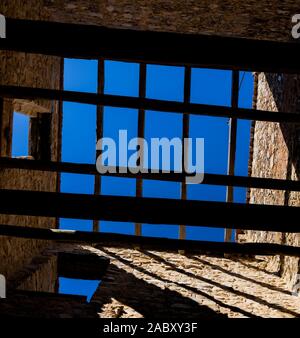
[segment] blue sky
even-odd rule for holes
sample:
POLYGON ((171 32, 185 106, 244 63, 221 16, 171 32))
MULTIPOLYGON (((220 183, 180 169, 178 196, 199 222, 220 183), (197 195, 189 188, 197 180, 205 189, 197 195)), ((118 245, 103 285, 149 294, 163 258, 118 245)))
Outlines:
MULTIPOLYGON (((96 110, 93 106, 71 103, 64 103, 64 111, 62 160, 67 161, 85 163, 95 163, 95 149, 96 137, 95 133, 96 117, 96 110)), ((212 173, 226 174, 227 169, 228 143, 228 119, 203 116, 190 115, 190 138, 203 137, 205 141, 205 172, 212 173)), ((191 102, 198 103, 229 106, 231 98, 231 71, 192 68, 191 102)), ((155 99, 183 101, 184 68, 171 66, 147 65, 146 97, 155 99)), ((139 65, 135 63, 109 61, 105 61, 105 93, 138 97, 139 65)), ((65 63, 65 89, 88 92, 97 92, 97 61, 67 59, 65 63)), ((182 114, 146 111, 145 137, 147 141, 152 137, 166 137, 170 138, 182 136, 182 114)), ((104 112, 104 136, 118 140, 118 130, 125 129, 128 133, 128 138, 137 136, 138 111, 133 109, 105 107, 104 112)), ((247 175, 250 127, 250 121, 238 120, 238 141, 236 167, 236 173, 240 175, 247 175)), ((180 184, 175 182, 168 182, 145 180, 143 186, 144 197, 180 198, 180 184)), ((135 196, 135 179, 129 179, 109 177, 102 177, 102 194, 108 195, 135 196)), ((216 201, 225 201, 226 187, 202 185, 188 185, 188 199, 216 201)), ((62 179, 62 191, 78 193, 93 193, 94 178, 90 176, 63 174, 62 179)), ((187 227, 187 239, 194 239, 223 241, 224 229, 212 229, 193 227, 187 227)), ((178 238, 178 226, 150 225, 144 224, 142 234, 146 236, 160 236, 172 238, 178 238)), ((241 74, 240 78, 244 78, 241 86, 239 103, 241 107, 251 107, 253 86, 251 73, 241 74)), ((135 224, 101 221, 101 231, 133 234, 135 224)), ((92 221, 61 220, 61 227, 69 229, 92 230, 92 221)), ((235 189, 235 202, 245 202, 245 189, 235 189)))
MULTIPOLYGON (((73 103, 63 103, 63 128, 62 161, 95 164, 96 158, 95 150, 96 140, 96 106, 73 103)), ((228 119, 204 116, 190 115, 190 138, 205 138, 205 173, 227 174, 228 140, 228 119)), ((191 102, 226 106, 230 106, 231 94, 231 71, 192 68, 191 102)), ((184 67, 147 65, 146 97, 155 99, 183 101, 184 67)), ((138 97, 139 65, 134 63, 105 61, 105 93, 138 97)), ((97 61, 66 59, 64 89, 70 91, 97 92, 97 61)), ((146 141, 153 137, 182 137, 182 114, 146 111, 145 135, 146 141)), ((117 141, 119 129, 125 129, 128 133, 128 138, 137 137, 138 110, 132 109, 104 107, 104 137, 111 137, 117 141)), ((250 121, 238 120, 238 136, 235 173, 247 177, 250 134, 250 121)), ((28 117, 15 112, 13 131, 13 156, 28 155, 28 117)), ((145 180, 143 184, 143 197, 171 198, 180 199, 180 183, 145 180)), ((94 176, 88 175, 62 174, 61 188, 62 192, 93 194, 94 188, 94 176)), ((118 196, 135 196, 136 179, 102 177, 102 194, 118 196)), ((219 186, 200 185, 188 185, 188 200, 226 201, 226 187, 219 186)), ((60 278, 60 292, 65 293, 85 294, 90 297, 98 282, 88 281, 70 280, 60 278)), ((186 226, 187 239, 224 241, 224 229, 215 229, 186 226)), ((178 238, 178 225, 146 225, 142 227, 142 235, 174 238, 178 238)), ((253 79, 251 73, 241 73, 239 78, 244 80, 241 82, 239 107, 250 108, 252 103, 253 79)), ((134 223, 127 223, 100 221, 100 231, 134 234, 134 223)), ((92 231, 92 221, 82 220, 60 219, 60 228, 92 231)), ((246 189, 241 188, 234 188, 234 202, 245 203, 246 189)))
MULTIPOLYGON (((96 159, 95 153, 96 135, 95 131, 96 121, 96 107, 91 105, 65 102, 63 116, 63 136, 62 157, 63 161, 94 164, 96 159)), ((205 141, 205 173, 213 173, 226 174, 228 150, 228 119, 205 116, 190 115, 190 138, 202 137, 205 141)), ((192 68, 191 102, 226 106, 230 106, 231 86, 231 71, 192 68)), ((147 70, 146 97, 155 99, 183 101, 184 67, 148 65, 147 70)), ((135 63, 109 61, 105 61, 105 93, 138 97, 139 65, 135 63)), ((65 59, 65 79, 64 86, 66 90, 97 92, 97 61, 89 60, 65 59)), ((182 114, 146 111, 145 138, 149 141, 151 137, 166 137, 170 138, 182 136, 182 114)), ((137 137, 137 131, 138 111, 133 109, 105 107, 104 112, 104 136, 114 138, 117 142, 119 129, 125 129, 128 133, 128 138, 137 137)), ((247 175, 250 132, 250 121, 244 120, 238 120, 238 138, 235 171, 237 175, 247 175)), ((102 194, 120 196, 135 196, 136 179, 109 177, 102 177, 102 194)), ((15 112, 14 119, 13 156, 28 155, 28 117, 15 112)), ((180 184, 175 182, 168 182, 145 180, 143 184, 143 193, 145 197, 180 198, 180 184)), ((94 177, 90 175, 62 174, 62 192, 93 194, 94 189, 94 177)), ((221 186, 197 185, 188 185, 188 199, 215 201, 225 201, 226 188, 221 186)), ((187 226, 187 239, 194 239, 223 241, 224 233, 223 229, 211 229, 187 226)), ((241 73, 239 79, 243 79, 240 90, 239 107, 251 107, 252 98, 253 82, 251 73, 241 73)), ((144 224, 142 233, 146 236, 159 236, 177 238, 178 234, 178 226, 150 225, 144 224)), ((126 223, 101 221, 101 231, 108 232, 116 232, 130 234, 134 234, 134 223, 126 223)), ((61 219, 61 228, 91 231, 93 221, 65 219, 61 219)), ((235 188, 234 198, 235 202, 245 202, 246 188, 235 188)))

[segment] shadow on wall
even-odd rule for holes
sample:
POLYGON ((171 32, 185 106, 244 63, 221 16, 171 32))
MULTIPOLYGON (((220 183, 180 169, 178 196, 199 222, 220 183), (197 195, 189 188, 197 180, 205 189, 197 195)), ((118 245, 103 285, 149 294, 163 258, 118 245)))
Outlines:
POLYGON ((279 278, 251 268, 242 266, 238 261, 215 258, 188 256, 184 257, 171 254, 161 254, 145 251, 132 252, 128 250, 121 253, 104 247, 99 250, 111 258, 112 262, 109 268, 101 286, 91 301, 98 303, 101 308, 101 316, 108 317, 119 317, 126 318, 143 317, 156 319, 166 316, 174 319, 179 317, 191 319, 208 318, 223 318, 230 314, 230 317, 246 317, 253 318, 277 316, 279 311, 281 316, 299 317, 299 311, 296 311, 294 305, 288 307, 284 306, 289 302, 294 303, 296 301, 289 292, 278 284, 279 278))

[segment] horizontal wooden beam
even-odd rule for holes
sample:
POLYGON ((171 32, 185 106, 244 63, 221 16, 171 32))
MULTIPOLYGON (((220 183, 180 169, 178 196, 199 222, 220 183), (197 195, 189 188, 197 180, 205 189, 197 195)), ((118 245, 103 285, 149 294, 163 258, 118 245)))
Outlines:
MULTIPOLYGON (((206 173, 202 184, 227 186, 246 187, 262 189, 296 191, 300 191, 300 181, 253 177, 212 174, 206 173)), ((85 164, 65 162, 44 162, 33 160, 13 158, 4 157, 0 157, 0 168, 7 168, 33 170, 66 173, 93 175, 101 175, 97 171, 95 164, 85 164)), ((142 179, 166 181, 183 182, 186 178, 186 176, 193 176, 190 174, 177 173, 172 171, 168 173, 161 171, 157 173, 140 173, 134 174, 129 172, 125 173, 120 170, 120 167, 115 167, 115 173, 112 171, 102 174, 102 176, 111 176, 136 179, 138 178, 142 179)))
POLYGON ((87 243, 97 244, 103 246, 129 248, 134 248, 138 246, 141 250, 170 251, 175 251, 182 250, 186 253, 225 254, 263 255, 284 255, 300 257, 300 247, 289 246, 276 244, 262 243, 231 243, 173 239, 127 235, 111 233, 101 233, 51 229, 44 229, 28 227, 4 225, 0 225, 0 236, 9 236, 21 238, 47 240, 87 243))
POLYGON ((138 62, 179 65, 189 65, 213 68, 273 72, 286 72, 295 73, 300 72, 299 57, 300 45, 295 41, 285 43, 250 39, 194 34, 185 34, 109 28, 89 25, 22 20, 7 18, 7 39, 2 39, 0 49, 70 57, 93 59, 103 58, 138 62), (276 59, 274 55, 281 55, 276 59), (253 51, 260 51, 254 54, 253 51))
POLYGON ((0 190, 0 213, 5 214, 56 217, 78 219, 96 219, 108 221, 174 225, 179 224, 185 224, 191 226, 203 226, 215 228, 223 228, 229 224, 231 229, 239 229, 296 233, 300 233, 299 219, 300 215, 300 207, 294 207, 216 202, 154 198, 145 198, 76 194, 19 190, 0 190))
POLYGON ((8 98, 31 99, 42 99, 72 102, 115 107, 150 110, 162 112, 202 115, 229 118, 237 118, 242 119, 275 122, 283 122, 300 123, 300 114, 257 110, 242 108, 236 108, 220 106, 199 104, 182 102, 168 101, 113 95, 90 93, 39 88, 0 85, 0 96, 8 98))

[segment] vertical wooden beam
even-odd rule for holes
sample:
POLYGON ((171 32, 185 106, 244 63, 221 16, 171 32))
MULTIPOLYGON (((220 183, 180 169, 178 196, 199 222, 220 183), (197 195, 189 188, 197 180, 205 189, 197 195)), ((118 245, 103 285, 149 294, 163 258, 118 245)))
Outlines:
POLYGON ((0 104, 2 109, 1 128, 1 156, 10 157, 12 156, 12 152, 13 130, 14 109, 13 105, 12 100, 7 100, 4 95, 2 99, 2 104, 0 101, 0 104))
MULTIPOLYGON (((146 63, 140 63, 139 74, 139 97, 141 98, 145 98, 146 96, 146 77, 147 67, 146 63)), ((139 109, 138 116, 138 138, 144 138, 145 134, 145 110, 143 109, 139 109)), ((141 178, 137 178, 136 183, 136 197, 142 197, 143 195, 143 181, 141 178)), ((137 163, 138 167, 139 165, 143 166, 144 162, 144 154, 143 143, 140 143, 139 146, 141 156, 138 160, 137 163)), ((140 223, 136 223, 135 226, 135 235, 137 236, 141 236, 142 234, 142 224, 140 223)))
POLYGON ((51 129, 52 113, 38 113, 36 117, 30 118, 29 144, 29 153, 35 160, 47 162, 47 161, 51 161, 51 129))
MULTIPOLYGON (((58 121, 57 148, 57 161, 59 162, 61 161, 62 143, 62 137, 63 117, 63 101, 61 98, 58 102, 58 121)), ((64 58, 61 58, 60 65, 60 81, 59 86, 60 90, 64 90, 64 58)))
MULTIPOLYGON (((184 103, 189 103, 190 101, 191 85, 191 69, 190 65, 185 67, 184 86, 184 103)), ((189 137, 189 114, 184 114, 183 117, 183 123, 182 136, 183 140, 189 137)), ((187 186, 185 181, 183 181, 181 185, 181 199, 186 201, 187 197, 187 186)), ((179 239, 185 239, 186 237, 186 230, 185 225, 179 225, 179 239)), ((183 151, 182 162, 182 170, 186 169, 185 168, 185 162, 186 162, 188 158, 188 149, 185 149, 187 152, 183 151)))
MULTIPOLYGON (((62 154, 62 137, 63 117, 63 101, 61 98, 58 102, 58 120, 57 141, 57 162, 61 162, 62 154)), ((64 90, 64 58, 62 57, 60 61, 60 71, 59 88, 60 90, 64 90)), ((61 172, 57 172, 56 183, 56 192, 60 192, 61 190, 61 172)), ((56 218, 56 227, 58 230, 59 226, 59 222, 60 222, 59 218, 56 218)), ((58 283, 57 286, 58 288, 58 283)))
MULTIPOLYGON (((248 177, 252 177, 253 157, 254 138, 256 121, 252 119, 251 123, 250 132, 250 145, 249 149, 248 168, 248 177)), ((252 105, 252 109, 256 110, 257 108, 258 87, 258 79, 259 73, 255 72, 254 74, 253 72, 253 85, 254 89, 253 90, 252 105)), ((251 187, 247 187, 246 200, 246 204, 250 204, 251 191, 251 187)), ((235 232, 235 241, 238 241, 240 235, 244 233, 242 229, 237 229, 235 232)), ((270 184, 269 187, 270 189, 270 184)))
MULTIPOLYGON (((103 117, 104 107, 100 105, 97 105, 96 120, 96 142, 101 138, 103 137, 103 117)), ((99 58, 98 61, 98 80, 97 93, 99 94, 103 94, 104 92, 104 83, 105 79, 104 60, 103 58, 99 58)), ((95 175, 94 186, 94 194, 97 195, 101 194, 101 176, 98 174, 95 175)), ((93 223, 93 231, 95 232, 99 232, 100 230, 100 224, 99 220, 94 220, 93 223)), ((96 160, 99 155, 100 155, 100 151, 96 151, 96 160)))
MULTIPOLYGON (((237 134, 237 118, 230 118, 229 123, 229 130, 228 153, 228 164, 227 175, 234 175, 235 167, 236 148, 237 134)), ((239 71, 234 70, 232 73, 232 83, 231 102, 231 106, 233 109, 238 108, 239 92, 239 71)), ((226 202, 233 203, 234 195, 234 186, 227 186, 226 195, 226 202)), ((232 235, 232 229, 225 229, 225 236, 224 240, 227 242, 231 241, 232 235)))

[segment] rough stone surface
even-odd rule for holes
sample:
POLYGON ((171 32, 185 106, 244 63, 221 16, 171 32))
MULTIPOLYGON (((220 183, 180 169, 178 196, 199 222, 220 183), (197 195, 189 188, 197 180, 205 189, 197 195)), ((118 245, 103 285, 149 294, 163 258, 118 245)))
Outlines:
POLYGON ((18 290, 25 290, 39 292, 57 292, 58 281, 57 266, 57 257, 54 255, 43 255, 33 258, 29 265, 25 266, 22 270, 18 271, 18 276, 16 276, 15 283, 9 283, 9 287, 14 286, 18 290))
MULTIPOLYGON (((271 273, 267 268, 268 260, 264 257, 257 257, 253 260, 240 257, 213 257, 201 255, 185 256, 175 253, 166 253, 107 247, 96 247, 66 244, 58 244, 44 252, 43 256, 34 260, 24 269, 25 273, 20 279, 16 290, 11 290, 6 302, 0 302, 0 313, 16 316, 29 316, 23 312, 30 308, 32 316, 43 317, 84 317, 97 316, 103 318, 140 318, 159 319, 163 318, 174 319, 183 318, 187 320, 191 319, 216 318, 255 318, 259 317, 268 318, 300 317, 300 297, 292 294, 287 283, 275 273, 271 273), (44 270, 56 271, 56 257, 60 252, 82 254, 110 258, 110 264, 89 305, 82 299, 56 295, 58 275, 47 276, 49 285, 42 284, 45 279, 44 270), (18 303, 22 294, 26 296, 21 308, 18 303), (43 293, 44 288, 51 289, 52 293, 43 293), (32 293, 22 293, 29 289, 32 293)), ((75 274, 80 274, 80 268, 75 274)))
MULTIPOLYGON (((255 125, 254 134, 252 161, 252 176, 257 177, 275 178, 282 179, 299 180, 299 146, 300 124, 284 124, 256 121, 255 125)), ((260 73, 258 80, 257 109, 288 112, 300 112, 300 77, 295 75, 271 74, 266 74, 260 73)), ((296 192, 266 190, 258 189, 251 189, 249 202, 261 204, 281 205, 300 206, 300 194, 296 192)), ((247 231, 240 239, 247 241, 280 243, 299 246, 300 242, 300 236, 297 234, 284 234, 280 233, 247 231)), ((277 271, 288 281, 290 288, 294 285, 297 275, 300 271, 298 258, 291 258, 275 257, 270 259, 268 267, 273 271, 277 271)))
MULTIPOLYGON (((58 89, 60 85, 60 58, 54 57, 4 51, 0 51, 0 84, 49 88, 58 89)), ((44 248, 47 246, 47 243, 39 241, 0 237, 0 273, 10 278, 26 264, 44 248)), ((27 170, 4 169, 0 168, 0 189, 22 189, 44 191, 56 191, 56 187, 57 173, 49 173, 35 172, 27 170)), ((0 12, 8 16, 19 15, 25 15, 34 19, 41 19, 45 17, 40 2, 36 1, 29 2, 19 1, 1 1, 0 6, 0 12)), ((14 107, 13 100, 5 99, 4 104, 3 114, 1 118, 1 135, 0 139, 1 149, 1 156, 11 156, 12 142, 13 117, 14 107)), ((57 160, 60 152, 58 148, 59 139, 58 120, 58 103, 41 100, 34 101, 45 109, 52 112, 51 145, 51 152, 52 160, 57 160)), ((49 228, 55 228, 56 224, 55 219, 33 217, 13 216, 0 215, 0 224, 20 225, 49 228)))
POLYGON ((70 1, 56 0, 39 0, 23 1, 1 0, 0 11, 10 17, 36 19, 37 15, 42 16, 43 19, 62 22, 90 24, 121 28, 130 28, 144 30, 166 31, 186 33, 196 33, 220 35, 287 41, 292 40, 291 31, 293 25, 291 19, 293 15, 299 12, 299 4, 293 0, 278 1, 263 0, 259 1, 255 0, 244 1, 238 0, 188 0, 184 1, 178 0, 100 0, 74 0, 70 1), (20 10, 15 10, 16 4, 20 10))
POLYGON ((108 256, 111 261, 107 273, 91 301, 102 305, 101 317, 126 318, 136 318, 140 317, 153 318, 181 318, 190 319, 220 317, 264 317, 268 318, 285 317, 300 317, 300 297, 293 296, 284 280, 278 276, 266 270, 267 261, 263 257, 258 257, 254 260, 249 260, 236 257, 228 259, 218 257, 198 256, 186 257, 176 253, 142 252, 134 250, 104 247, 106 248, 90 249, 100 255, 108 256))
POLYGON ((0 299, 0 313, 1 319, 7 318, 57 318, 61 319, 74 318, 98 318, 96 310, 94 306, 86 302, 86 297, 75 296, 71 295, 58 295, 53 293, 35 292, 29 292, 19 291, 13 296, 6 299, 0 299))

